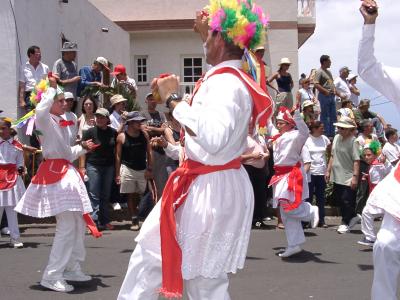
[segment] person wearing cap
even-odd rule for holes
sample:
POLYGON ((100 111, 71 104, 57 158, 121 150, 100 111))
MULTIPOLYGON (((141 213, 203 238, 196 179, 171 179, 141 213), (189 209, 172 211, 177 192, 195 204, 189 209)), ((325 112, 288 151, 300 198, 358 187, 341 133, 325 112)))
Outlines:
POLYGON ((123 89, 124 88, 125 92, 131 94, 133 98, 136 98, 137 91, 138 89, 135 80, 127 75, 125 66, 121 65, 123 64, 119 64, 114 67, 114 71, 110 73, 112 74, 111 75, 115 76, 111 84, 111 87, 115 87, 118 85, 122 85, 123 89))
POLYGON ((70 92, 64 92, 64 96, 66 104, 65 108, 65 112, 62 117, 68 122, 68 126, 67 127, 70 139, 69 138, 71 147, 72 146, 76 144, 78 133, 78 119, 76 115, 72 111, 73 107, 75 103, 75 99, 74 95, 70 92))
POLYGON ((358 75, 351 73, 347 78, 348 85, 351 92, 350 100, 352 101, 354 107, 357 107, 359 104, 359 100, 360 92, 356 85, 358 75))
POLYGON ((25 64, 21 66, 20 72, 19 83, 19 107, 27 111, 33 110, 33 106, 30 102, 30 96, 36 84, 46 77, 49 71, 49 67, 45 64, 41 62, 41 49, 37 46, 33 45, 28 48, 27 51, 28 60, 25 64))
POLYGON ((362 100, 361 100, 359 105, 357 109, 354 110, 354 114, 355 120, 360 131, 361 129, 361 122, 366 119, 371 120, 375 129, 375 131, 378 137, 379 138, 384 140, 384 132, 387 128, 387 124, 384 118, 378 114, 369 110, 370 106, 370 100, 368 99, 364 99, 362 100))
POLYGON ((293 107, 293 99, 292 90, 294 86, 293 80, 291 75, 288 71, 291 64, 289 58, 282 58, 279 64, 278 63, 279 68, 276 73, 273 74, 267 81, 267 85, 273 89, 277 92, 277 110, 281 105, 291 110, 293 107), (275 79, 277 84, 278 90, 271 84, 275 79))
MULTIPOLYGON (((139 299, 154 300, 159 298, 157 291, 168 298, 207 299, 230 299, 228 290, 229 282, 228 274, 243 268, 251 229, 254 200, 251 184, 246 171, 240 162, 240 156, 244 152, 250 120, 256 129, 257 120, 264 126, 272 114, 273 101, 259 85, 241 71, 244 48, 251 49, 264 41, 266 21, 261 8, 250 1, 244 0, 228 2, 211 0, 209 8, 203 15, 208 15, 210 28, 206 42, 206 62, 213 66, 200 82, 190 104, 183 100, 179 94, 179 81, 176 74, 153 80, 152 90, 159 92, 160 102, 167 104, 175 119, 183 126, 186 159, 178 169, 172 173, 160 200, 145 221, 137 238, 137 244, 131 258, 126 275, 118 296, 118 300, 132 300, 139 299), (245 31, 243 22, 248 22, 255 31, 245 31)), ((158 172, 153 165, 153 172, 158 172)))
POLYGON ((273 187, 273 207, 279 207, 284 226, 288 245, 284 252, 278 254, 283 258, 289 257, 302 251, 301 245, 305 242, 305 238, 301 221, 310 222, 313 229, 318 225, 319 217, 318 208, 305 201, 309 197, 308 188, 307 177, 301 162, 302 149, 309 135, 309 131, 308 127, 302 118, 298 110, 296 110, 293 117, 287 108, 281 107, 276 117, 276 125, 275 134, 271 137, 271 141, 273 149, 274 165, 275 173, 268 184, 273 187))
POLYGON ((56 216, 56 226, 55 235, 47 266, 44 271, 40 285, 51 290, 62 292, 71 292, 74 288, 65 280, 78 281, 91 281, 91 276, 85 275, 81 269, 81 264, 85 258, 84 238, 85 234, 85 221, 89 221, 90 217, 86 215, 92 211, 90 200, 83 181, 78 171, 71 163, 85 153, 94 149, 96 145, 90 140, 83 142, 79 145, 71 146, 68 142, 69 135, 65 125, 65 121, 62 117, 65 111, 65 99, 62 91, 57 85, 56 78, 49 76, 49 86, 41 95, 41 99, 35 109, 36 115, 36 128, 42 133, 40 137, 44 159, 40 165, 37 173, 32 179, 30 184, 15 209, 19 213, 38 218, 56 216))
POLYGON ((302 109, 301 117, 302 117, 304 121, 308 126, 312 123, 317 119, 314 110, 314 102, 309 100, 307 100, 303 102, 302 109))
POLYGON ((350 99, 351 95, 351 93, 347 80, 348 75, 349 75, 351 70, 347 67, 346 66, 339 69, 339 75, 334 81, 335 88, 336 94, 336 100, 337 106, 340 105, 341 101, 350 99))
POLYGON ((63 87, 65 92, 72 93, 74 100, 76 96, 78 83, 81 78, 78 74, 77 64, 75 62, 78 49, 77 44, 73 42, 64 42, 61 51, 62 57, 54 62, 52 71, 53 75, 58 78, 58 83, 63 87))
POLYGON ((116 130, 108 126, 110 114, 108 110, 104 108, 98 108, 95 113, 96 126, 93 127, 83 132, 82 141, 92 140, 96 144, 101 145, 93 151, 80 157, 79 165, 80 171, 88 176, 87 187, 93 209, 92 217, 100 229, 107 229, 112 230, 114 226, 110 223, 109 208, 109 201, 114 175, 114 162, 116 139, 117 134, 116 130))
POLYGON ((333 124, 337 127, 338 133, 335 137, 332 143, 332 150, 327 170, 325 176, 327 182, 333 182, 333 195, 336 202, 340 207, 342 218, 342 224, 338 227, 337 232, 342 234, 347 232, 357 223, 358 219, 355 212, 356 200, 356 194, 359 176, 360 160, 360 154, 354 133, 356 126, 353 120, 347 117, 341 117, 338 122, 333 124))
POLYGON ((152 162, 152 151, 148 134, 142 130, 142 125, 146 118, 136 111, 132 111, 125 115, 127 127, 126 130, 118 135, 116 143, 115 164, 115 181, 120 187, 120 193, 128 195, 128 207, 132 222, 131 230, 137 231, 139 229, 138 206, 140 197, 145 193, 147 180, 152 178, 153 163, 152 162))
POLYGON ((336 109, 335 94, 336 94, 334 82, 333 77, 329 69, 331 65, 331 58, 327 55, 321 55, 320 60, 321 67, 316 72, 314 78, 314 85, 318 92, 318 100, 320 104, 321 109, 321 113, 320 118, 324 125, 325 130, 326 134, 329 138, 333 138, 335 134, 335 130, 333 124, 336 120, 336 109))
MULTIPOLYGON (((103 87, 107 86, 102 83, 102 72, 109 71, 107 58, 102 57, 97 57, 94 61, 91 66, 83 66, 79 71, 80 81, 79 79, 76 95, 81 98, 78 104, 78 110, 84 96, 84 91, 86 87, 91 86, 103 87)), ((76 112, 79 114, 81 112, 76 112)))
POLYGON ((125 112, 127 101, 128 100, 121 95, 119 94, 115 94, 117 95, 113 95, 110 99, 111 108, 112 112, 110 116, 110 126, 115 129, 118 133, 123 131, 123 115, 125 112))

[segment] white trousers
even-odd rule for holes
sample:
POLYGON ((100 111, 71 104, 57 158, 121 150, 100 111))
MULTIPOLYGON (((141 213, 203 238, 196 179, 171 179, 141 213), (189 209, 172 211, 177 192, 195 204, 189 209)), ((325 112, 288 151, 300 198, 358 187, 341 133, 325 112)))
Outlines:
POLYGON ((280 207, 282 221, 285 227, 285 232, 287 240, 288 246, 291 247, 297 246, 302 244, 305 242, 305 238, 303 229, 301 221, 305 221, 307 222, 311 220, 312 216, 312 205, 307 202, 303 202, 297 209, 287 212, 286 212, 280 207))
POLYGON ((43 274, 43 279, 48 280, 56 280, 63 279, 63 273, 65 270, 72 271, 80 271, 80 263, 84 261, 86 253, 84 246, 84 239, 86 226, 81 212, 76 212, 66 211, 56 215, 56 231, 52 247, 49 258, 48 264, 43 274))
MULTIPOLYGON (((118 296, 117 300, 155 300, 159 299, 158 291, 161 287, 162 280, 161 259, 160 253, 153 252, 142 248, 138 243, 135 249, 131 256, 127 272, 118 296)), ((184 299, 195 300, 231 300, 228 291, 229 280, 227 274, 222 274, 219 278, 213 278, 197 277, 190 280, 184 280, 185 294, 184 299)))
POLYGON ((373 250, 374 274, 371 295, 371 300, 397 300, 397 290, 400 271, 400 221, 396 219, 388 213, 385 213, 381 227, 377 235, 377 239, 374 245, 373 250))
POLYGON ((375 218, 383 215, 383 210, 379 208, 375 207, 371 205, 367 202, 367 203, 362 212, 361 227, 361 229, 367 240, 374 242, 376 239, 376 234, 374 228, 374 220, 375 218))
POLYGON ((1 219, 4 211, 5 211, 7 218, 8 223, 8 227, 10 231, 10 237, 13 239, 17 239, 21 236, 20 235, 18 224, 17 213, 18 212, 14 211, 15 206, 3 206, 5 207, 0 207, 0 221, 1 219))

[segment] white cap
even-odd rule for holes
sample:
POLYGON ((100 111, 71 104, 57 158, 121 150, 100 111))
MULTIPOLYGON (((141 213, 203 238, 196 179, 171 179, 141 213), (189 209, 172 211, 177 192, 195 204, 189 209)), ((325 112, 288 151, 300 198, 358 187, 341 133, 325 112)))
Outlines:
POLYGON ((67 99, 74 99, 75 101, 75 99, 74 95, 70 92, 64 92, 64 98, 67 99))

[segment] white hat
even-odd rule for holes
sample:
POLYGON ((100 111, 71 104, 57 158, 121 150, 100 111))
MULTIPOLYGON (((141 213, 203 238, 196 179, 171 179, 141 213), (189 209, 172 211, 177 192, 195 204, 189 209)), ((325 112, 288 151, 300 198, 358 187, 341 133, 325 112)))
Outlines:
POLYGON ((105 69, 110 70, 108 66, 108 62, 106 58, 102 57, 97 57, 95 61, 96 62, 100 63, 105 69))
POLYGON ((290 65, 291 63, 289 59, 290 58, 285 57, 283 58, 281 58, 281 60, 279 64, 278 63, 279 66, 283 64, 287 64, 290 65))
POLYGON ((302 106, 303 110, 305 107, 314 106, 314 102, 310 100, 307 100, 303 102, 302 106))
POLYGON ((348 75, 347 80, 350 81, 353 79, 358 77, 358 75, 352 73, 348 75))
POLYGON ((337 123, 333 123, 334 126, 342 128, 356 128, 356 124, 355 123, 351 118, 344 116, 342 116, 338 121, 337 123))
POLYGON ((64 98, 67 99, 71 99, 75 100, 75 99, 74 95, 70 92, 64 92, 64 98))

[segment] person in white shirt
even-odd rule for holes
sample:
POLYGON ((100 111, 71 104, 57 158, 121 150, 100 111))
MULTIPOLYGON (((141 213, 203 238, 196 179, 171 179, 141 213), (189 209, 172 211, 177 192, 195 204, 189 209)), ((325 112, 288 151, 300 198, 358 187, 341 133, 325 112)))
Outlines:
POLYGON ((118 85, 122 85, 122 86, 127 93, 131 94, 133 98, 136 98, 138 88, 134 79, 129 77, 126 72, 126 67, 121 64, 119 64, 114 67, 114 71, 110 74, 114 76, 115 76, 111 84, 111 87, 115 87, 118 85))
MULTIPOLYGON (((383 179, 375 188, 370 195, 369 200, 373 206, 383 209, 384 213, 384 218, 375 243, 373 252, 374 264, 374 276, 371 293, 372 300, 397 300, 398 283, 400 270, 400 183, 398 164, 392 172, 383 179)), ((395 104, 400 111, 400 68, 387 66, 377 61, 374 52, 374 40, 375 24, 378 13, 378 8, 376 2, 372 0, 363 0, 360 11, 364 19, 364 24, 359 48, 358 59, 358 73, 362 79, 395 104)))
POLYGON ((62 116, 67 122, 65 123, 69 134, 70 140, 70 145, 73 146, 75 145, 77 140, 78 134, 78 120, 76 115, 72 111, 73 105, 74 107, 75 98, 73 94, 69 92, 65 92, 64 95, 66 104, 65 111, 64 115, 62 116))
POLYGON ((352 74, 351 72, 347 78, 348 85, 351 92, 351 94, 350 99, 354 107, 357 107, 359 104, 359 100, 360 92, 356 85, 358 75, 352 74))
POLYGON ((324 126, 322 122, 316 121, 310 125, 310 135, 306 141, 305 146, 309 151, 311 158, 311 165, 310 170, 311 178, 311 182, 309 182, 309 199, 312 200, 315 194, 317 205, 319 209, 319 220, 318 227, 328 228, 325 222, 325 190, 326 186, 325 175, 327 168, 327 162, 326 158, 330 151, 331 141, 323 134, 324 130, 324 126))
POLYGON ((41 62, 41 52, 39 46, 30 46, 27 51, 27 55, 29 59, 25 64, 21 66, 19 81, 19 107, 29 111, 33 109, 33 107, 29 100, 31 93, 34 89, 35 85, 39 83, 41 79, 44 79, 47 75, 49 71, 49 67, 41 62))
POLYGON ((124 127, 123 117, 122 116, 125 111, 126 107, 127 99, 122 96, 122 95, 117 94, 113 96, 112 96, 110 100, 112 112, 110 116, 110 127, 114 128, 118 133, 123 131, 124 127))
POLYGON ((346 66, 339 69, 339 76, 334 80, 334 84, 336 89, 336 98, 337 106, 341 101, 350 99, 351 95, 351 93, 350 89, 348 85, 347 78, 351 70, 347 67, 346 66))
POLYGON ((390 163, 394 166, 396 165, 400 158, 400 147, 398 143, 398 139, 399 139, 397 132, 397 130, 393 128, 389 128, 385 133, 385 136, 387 140, 382 150, 382 153, 390 163))

